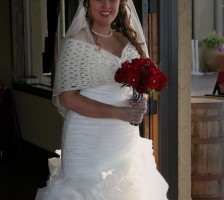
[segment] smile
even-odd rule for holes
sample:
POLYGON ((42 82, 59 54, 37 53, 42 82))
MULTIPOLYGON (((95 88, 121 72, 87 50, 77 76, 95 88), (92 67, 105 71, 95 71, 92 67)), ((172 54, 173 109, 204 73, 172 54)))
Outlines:
POLYGON ((105 17, 108 17, 109 16, 111 12, 107 11, 103 11, 105 12, 100 12, 101 15, 105 17))

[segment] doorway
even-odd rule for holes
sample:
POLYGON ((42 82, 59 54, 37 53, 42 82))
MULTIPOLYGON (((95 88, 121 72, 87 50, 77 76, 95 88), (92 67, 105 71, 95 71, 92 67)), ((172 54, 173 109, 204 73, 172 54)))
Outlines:
POLYGON ((169 184, 168 198, 174 200, 178 200, 178 105, 178 55, 178 30, 178 0, 143 0, 140 2, 136 0, 135 5, 139 15, 142 16, 142 23, 149 49, 149 54, 157 64, 158 62, 159 68, 168 76, 168 86, 158 97, 154 97, 157 102, 156 109, 157 107, 157 113, 149 117, 145 117, 144 136, 153 140, 155 156, 159 170, 169 184))

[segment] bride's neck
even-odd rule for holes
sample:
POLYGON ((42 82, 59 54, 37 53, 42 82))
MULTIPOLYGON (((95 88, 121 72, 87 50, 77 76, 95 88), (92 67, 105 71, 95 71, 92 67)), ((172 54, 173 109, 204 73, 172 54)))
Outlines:
POLYGON ((94 26, 90 29, 95 33, 97 33, 101 35, 106 35, 104 36, 111 34, 112 29, 111 26, 100 27, 94 26))

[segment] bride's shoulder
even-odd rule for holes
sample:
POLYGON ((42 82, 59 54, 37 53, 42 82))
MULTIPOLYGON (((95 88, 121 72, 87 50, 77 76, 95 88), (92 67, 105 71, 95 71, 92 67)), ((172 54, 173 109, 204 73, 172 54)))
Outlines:
POLYGON ((81 30, 74 35, 73 38, 74 39, 84 41, 87 39, 87 35, 85 31, 83 29, 81 30))
POLYGON ((92 43, 91 37, 86 29, 87 28, 84 28, 82 29, 73 36, 73 39, 81 41, 88 43, 92 43))

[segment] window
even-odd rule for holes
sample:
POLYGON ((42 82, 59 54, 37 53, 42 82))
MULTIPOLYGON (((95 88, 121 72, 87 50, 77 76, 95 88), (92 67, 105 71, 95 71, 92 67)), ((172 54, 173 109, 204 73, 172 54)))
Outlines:
POLYGON ((53 81, 55 65, 55 52, 57 52, 57 46, 63 34, 71 22, 78 5, 78 0, 40 0, 36 1, 28 0, 12 0, 12 20, 13 42, 13 88, 42 96, 46 96, 47 98, 51 98, 51 90, 53 81))

